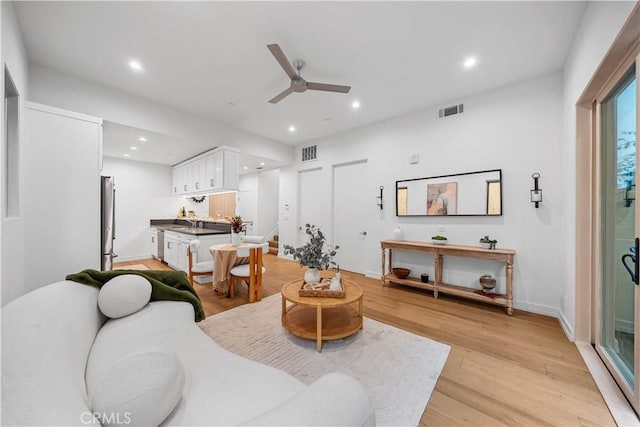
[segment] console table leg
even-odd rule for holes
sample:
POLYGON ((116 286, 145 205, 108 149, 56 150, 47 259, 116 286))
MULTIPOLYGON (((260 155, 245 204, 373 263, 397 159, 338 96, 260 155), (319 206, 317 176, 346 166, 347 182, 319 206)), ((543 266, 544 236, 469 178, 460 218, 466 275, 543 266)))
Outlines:
POLYGON ((386 249, 382 248, 381 253, 381 277, 383 288, 386 284, 385 275, 386 275, 385 268, 385 250, 386 249))
POLYGON ((438 299, 438 287, 442 279, 442 274, 443 260, 442 255, 437 254, 434 258, 434 297, 438 299))
POLYGON ((513 256, 508 256, 507 261, 506 274, 507 308, 507 314, 512 316, 513 312, 513 256))

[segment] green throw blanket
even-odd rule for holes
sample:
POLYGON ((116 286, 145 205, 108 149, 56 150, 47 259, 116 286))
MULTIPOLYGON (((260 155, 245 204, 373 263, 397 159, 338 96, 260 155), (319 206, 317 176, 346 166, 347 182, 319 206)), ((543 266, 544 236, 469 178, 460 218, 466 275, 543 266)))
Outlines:
POLYGON ((165 300, 176 301, 183 301, 192 304, 194 308, 196 322, 203 320, 205 315, 200 299, 191 285, 185 273, 181 271, 151 271, 127 270, 99 271, 91 269, 87 269, 78 273, 67 275, 65 279, 75 282, 100 288, 111 279, 119 275, 126 274, 133 274, 141 276, 147 279, 152 285, 151 301, 165 300))

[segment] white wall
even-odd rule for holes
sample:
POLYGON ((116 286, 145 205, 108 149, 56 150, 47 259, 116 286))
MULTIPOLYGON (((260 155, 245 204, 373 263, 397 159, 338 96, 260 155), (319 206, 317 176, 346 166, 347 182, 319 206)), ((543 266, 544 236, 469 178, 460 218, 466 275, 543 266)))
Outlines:
MULTIPOLYGON (((404 229, 405 239, 427 241, 433 234, 445 234, 452 243, 477 245, 480 237, 488 234, 499 241, 498 246, 516 250, 514 274, 514 301, 516 307, 555 316, 567 278, 567 263, 570 256, 562 245, 567 237, 566 211, 573 203, 573 192, 567 193, 567 173, 562 170, 571 160, 565 151, 557 149, 562 143, 562 74, 558 72, 486 93, 453 101, 447 104, 464 103, 465 113, 439 120, 437 107, 428 108, 394 119, 318 141, 318 161, 303 165, 298 163, 280 171, 280 242, 289 244, 296 243, 298 170, 322 167, 323 185, 314 192, 318 195, 317 207, 322 214, 322 227, 332 237, 331 210, 331 169, 334 164, 366 159, 369 173, 363 178, 366 190, 367 241, 365 251, 366 273, 374 278, 380 275, 380 240, 392 237, 392 230, 399 224, 404 229), (503 217, 431 217, 399 218, 395 216, 395 180, 475 171, 489 169, 503 169, 503 217), (544 200, 539 209, 535 209, 529 198, 533 172, 541 173, 540 185, 543 190, 544 200), (385 206, 383 212, 375 205, 380 185, 384 186, 385 206), (409 156, 412 152, 420 154, 420 164, 409 165, 409 156), (445 227, 445 233, 438 231, 439 225, 445 227), (284 210, 284 204, 289 204, 289 211, 284 210)), ((504 290, 503 272, 497 264, 448 258, 446 264, 445 280, 478 288, 477 279, 483 272, 500 274, 498 290, 504 290)), ((423 257, 405 253, 393 256, 396 263, 412 266, 418 271, 428 269, 423 257)))
POLYGON ((177 216, 179 206, 185 205, 186 210, 191 209, 183 198, 174 197, 170 195, 171 180, 171 167, 114 158, 104 157, 102 176, 115 176, 116 194, 116 239, 114 243, 115 252, 119 255, 114 262, 136 259, 150 258, 149 219, 172 218, 177 216))
POLYGON ((273 141, 232 127, 208 118, 179 110, 96 83, 40 66, 34 65, 29 69, 30 99, 34 101, 101 117, 105 120, 150 131, 182 138, 189 143, 192 152, 189 157, 216 146, 227 145, 246 153, 288 163, 292 162, 293 150, 291 146, 273 141))
POLYGON ((265 236, 272 231, 278 222, 279 178, 279 170, 272 170, 264 172, 258 174, 258 189, 257 193, 258 201, 258 206, 257 227, 255 234, 265 236))
POLYGON ((247 226, 247 234, 255 236, 258 224, 258 173, 240 174, 239 181, 239 191, 237 192, 236 207, 236 214, 240 216, 245 220, 254 222, 251 226, 247 226))
MULTIPOLYGON (((562 166, 564 171, 566 188, 571 189, 571 194, 575 194, 576 185, 575 181, 576 125, 576 111, 575 104, 618 34, 636 3, 637 2, 589 2, 581 24, 578 30, 564 68, 563 85, 563 134, 561 147, 562 157, 568 159, 562 166)), ((574 218, 578 214, 575 210, 575 199, 573 198, 567 208, 562 222, 566 225, 565 238, 562 243, 563 249, 567 254, 566 280, 561 282, 563 286, 560 308, 560 318, 563 326, 568 335, 573 339, 575 327, 575 226, 574 218)))
POLYGON ((279 175, 279 170, 272 170, 263 172, 244 174, 240 175, 237 210, 237 214, 246 219, 253 221, 253 226, 247 230, 247 234, 265 236, 273 230, 278 220, 279 175))
MULTIPOLYGON (((26 101, 29 97, 27 57, 15 15, 12 2, 2 1, 0 5, 1 23, 1 63, 7 66, 20 95, 20 115, 19 120, 20 132, 19 139, 20 149, 19 172, 20 216, 7 219, 2 211, 1 228, 0 277, 1 297, 1 304, 4 305, 27 291, 24 281, 25 256, 24 241, 24 226, 25 228, 23 205, 25 191, 24 180, 26 173, 25 169, 26 139, 25 127, 26 107, 26 101)), ((1 93, 4 93, 3 73, 0 79, 1 93)), ((4 153, 1 149, 0 164, 4 165, 4 153)), ((4 101, 0 109, 0 117, 4 117, 4 101)), ((4 169, 0 170, 0 180, 4 180, 4 169)))

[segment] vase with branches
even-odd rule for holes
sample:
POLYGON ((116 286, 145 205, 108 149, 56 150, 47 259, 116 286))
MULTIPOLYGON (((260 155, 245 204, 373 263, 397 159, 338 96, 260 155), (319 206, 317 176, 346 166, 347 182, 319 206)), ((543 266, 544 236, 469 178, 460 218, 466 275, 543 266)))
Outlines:
POLYGON ((314 225, 305 224, 305 233, 308 237, 308 241, 303 246, 296 248, 290 245, 284 245, 284 255, 292 255, 294 260, 298 261, 301 267, 309 267, 305 274, 305 282, 310 283, 316 283, 320 281, 320 270, 327 269, 331 266, 337 266, 333 259, 339 246, 331 247, 327 250, 324 249, 326 238, 320 229, 314 225))

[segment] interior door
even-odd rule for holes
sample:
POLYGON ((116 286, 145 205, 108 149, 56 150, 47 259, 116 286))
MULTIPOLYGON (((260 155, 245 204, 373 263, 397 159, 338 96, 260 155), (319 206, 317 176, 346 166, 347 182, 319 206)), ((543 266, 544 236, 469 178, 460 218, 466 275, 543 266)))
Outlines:
POLYGON ((596 321, 595 348, 635 410, 640 413, 640 333, 640 293, 638 284, 640 272, 639 210, 637 201, 636 170, 638 155, 636 141, 638 118, 638 100, 637 71, 634 65, 597 104, 600 142, 600 204, 601 228, 599 249, 600 257, 600 284, 598 292, 598 302, 595 307, 596 321))
POLYGON ((365 242, 367 237, 365 204, 364 195, 364 179, 367 175, 367 163, 365 159, 364 161, 334 166, 333 170, 334 176, 334 201, 333 206, 334 242, 339 248, 335 260, 339 265, 341 269, 359 273, 365 273, 365 242))
POLYGON ((297 230, 298 230, 298 247, 307 242, 307 237, 305 233, 305 224, 315 225, 322 228, 324 234, 327 232, 327 216, 324 211, 328 210, 322 203, 323 199, 319 193, 322 186, 322 168, 299 171, 298 180, 298 194, 299 206, 297 230))

